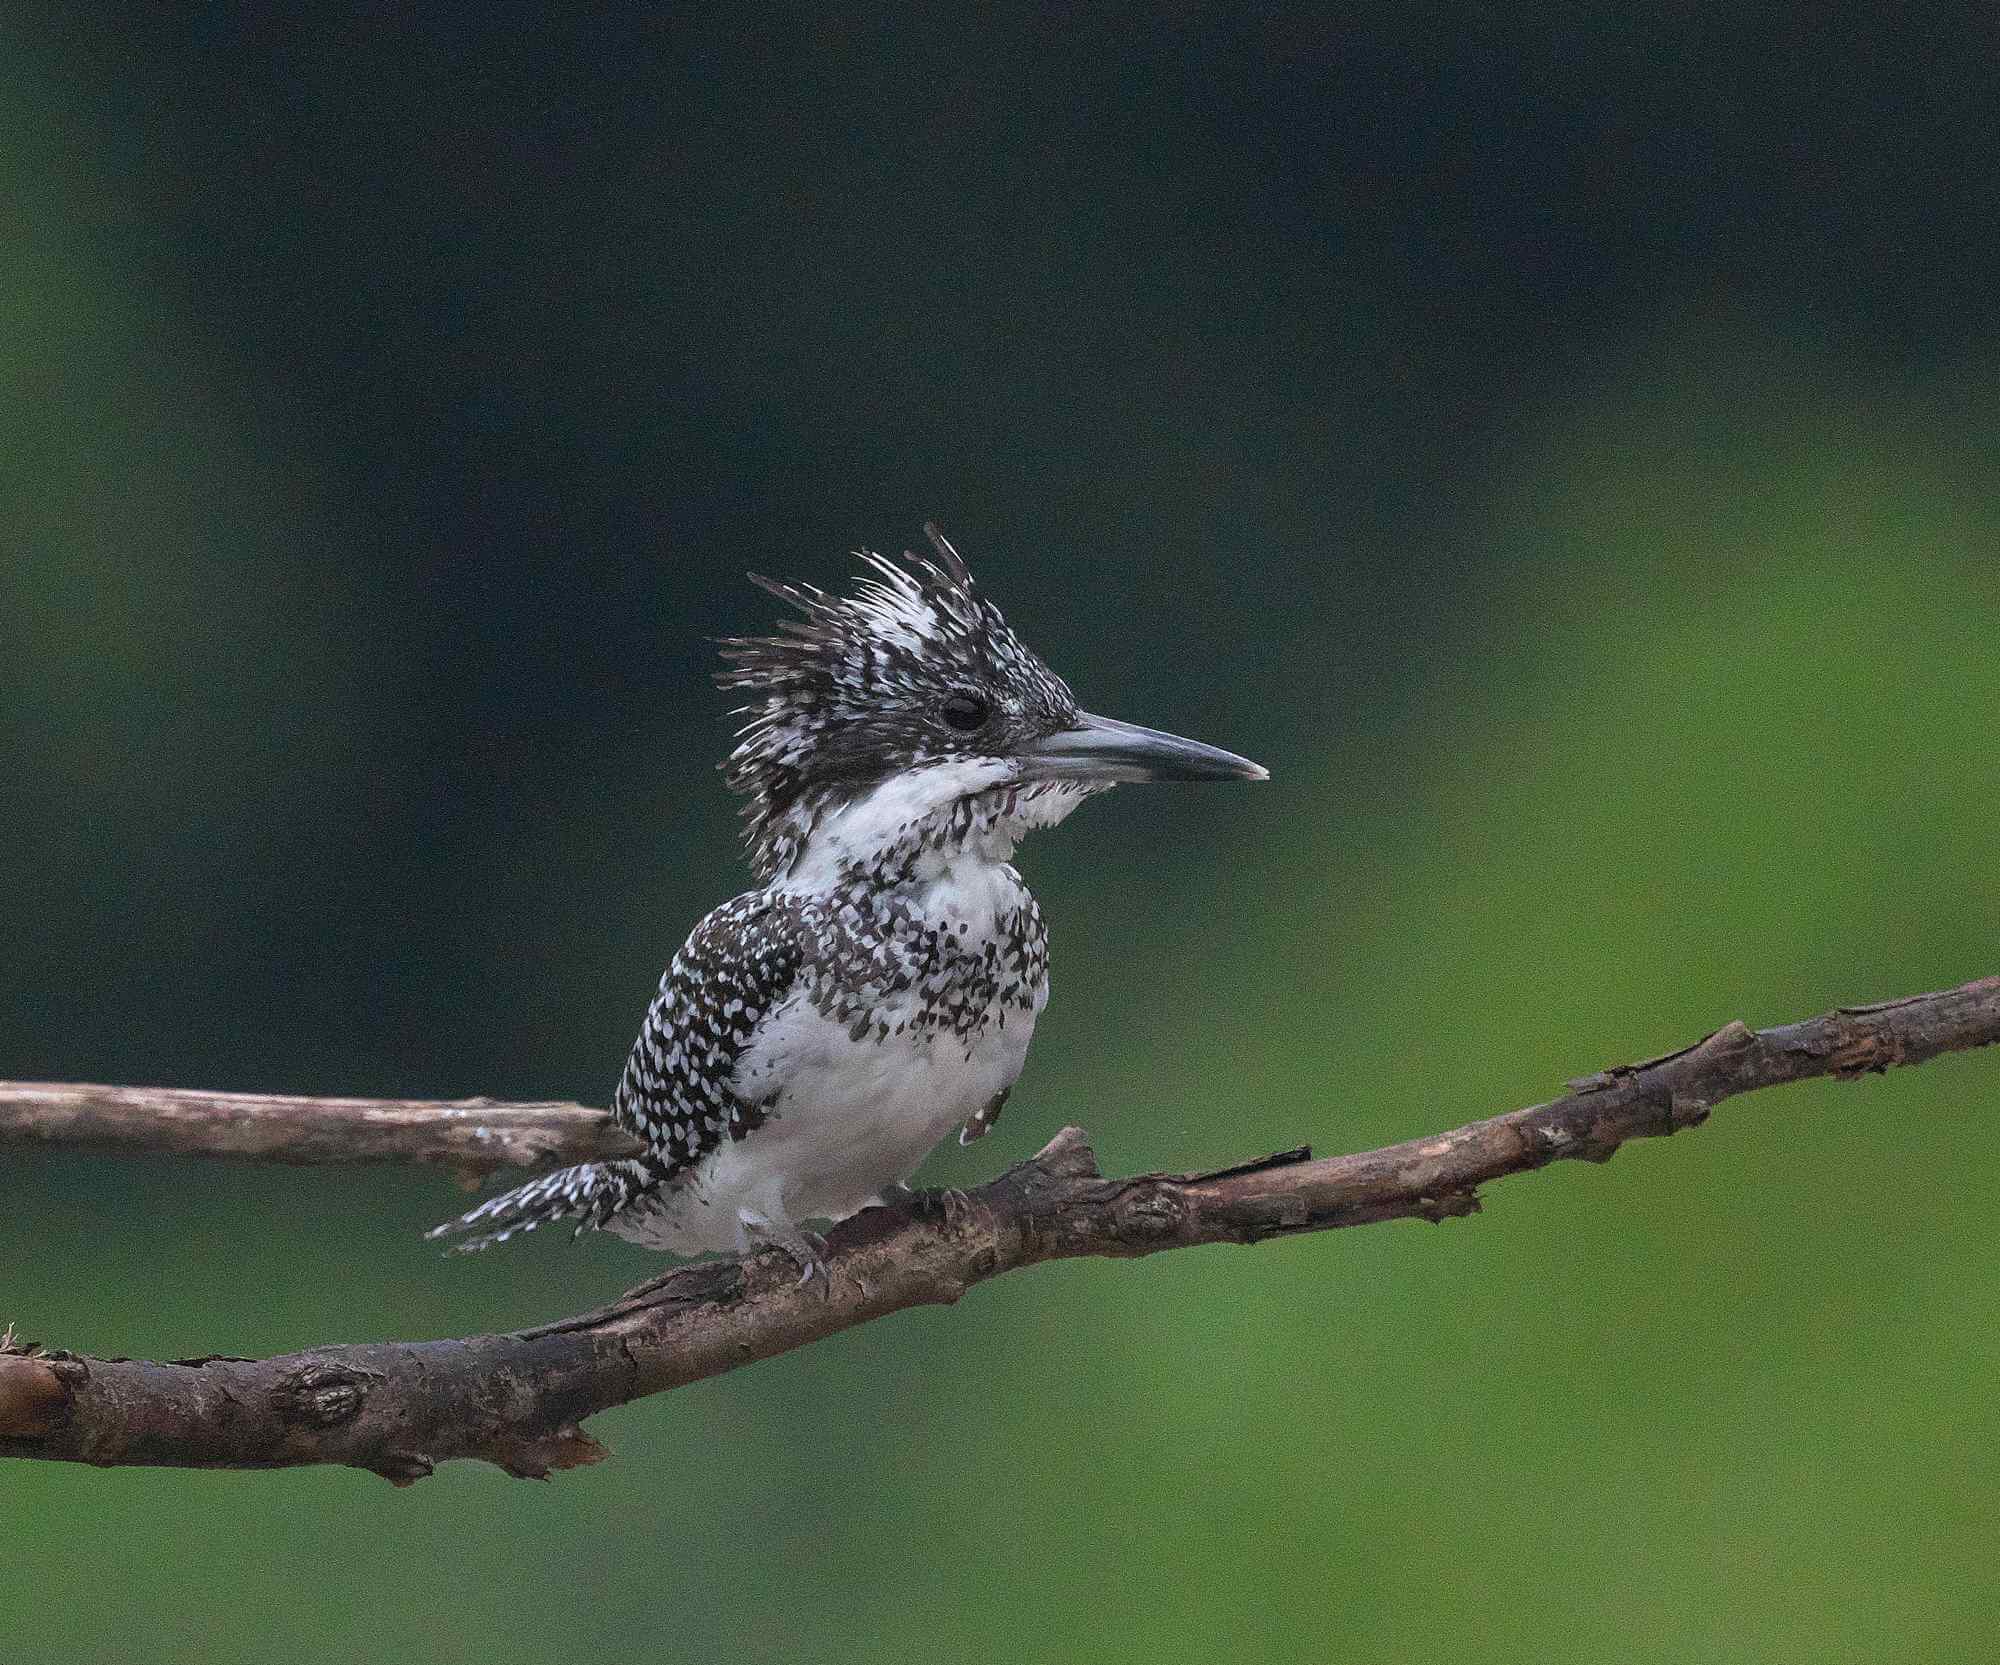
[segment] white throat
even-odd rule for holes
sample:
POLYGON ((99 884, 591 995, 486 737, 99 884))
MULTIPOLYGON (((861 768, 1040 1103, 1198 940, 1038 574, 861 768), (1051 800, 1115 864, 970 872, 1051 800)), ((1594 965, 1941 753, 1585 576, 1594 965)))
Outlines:
POLYGON ((963 861, 1006 864, 1020 838, 1033 829, 1058 823, 1098 787, 1077 782, 1017 783, 1016 764, 1003 758, 964 758, 944 761, 901 772, 860 797, 824 811, 806 833, 802 851, 780 884, 785 889, 824 890, 856 871, 907 865, 917 879, 934 879, 963 861))

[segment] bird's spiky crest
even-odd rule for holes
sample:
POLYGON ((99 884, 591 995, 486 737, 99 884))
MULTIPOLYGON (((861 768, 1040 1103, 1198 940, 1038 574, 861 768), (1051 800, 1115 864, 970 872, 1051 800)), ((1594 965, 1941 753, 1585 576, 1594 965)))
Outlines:
POLYGON ((731 789, 745 796, 745 836, 753 869, 764 882, 789 870, 821 809, 867 790, 897 771, 937 759, 987 749, 1026 733, 1045 733, 1075 719, 1076 705, 1067 685, 1015 636, 996 607, 980 594, 969 567, 933 524, 925 526, 935 557, 905 553, 899 563, 871 551, 855 552, 867 572, 849 596, 751 574, 752 582, 799 610, 801 617, 780 620, 778 636, 724 639, 719 685, 748 692, 737 746, 723 766, 731 789), (943 700, 968 689, 992 702, 997 721, 981 742, 954 733, 937 716, 943 700))

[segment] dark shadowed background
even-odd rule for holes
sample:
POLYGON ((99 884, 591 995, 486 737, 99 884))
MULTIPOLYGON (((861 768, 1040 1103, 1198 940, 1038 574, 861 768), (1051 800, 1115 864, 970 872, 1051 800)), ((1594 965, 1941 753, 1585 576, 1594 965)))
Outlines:
MULTIPOLYGON (((745 568, 838 584, 854 547, 903 547, 934 516, 1087 705, 1255 755, 1268 788, 1122 791, 1023 851, 1053 927, 1055 996, 1027 1074, 994 1138, 926 1172, 970 1184, 1079 1119, 1110 1170, 1219 1164, 1291 1144, 1366 1147, 1549 1096, 1566 1077, 1702 1035, 1999 972, 2000 376, 1992 12, 1633 21, 1625 7, 1439 8, 1247 17, 1199 4, 1054 13, 546 14, 535 8, 16 8, 0 42, 0 1074, 320 1093, 606 1097, 661 966, 697 914, 741 887, 710 638, 771 619, 745 568)), ((459 1464, 406 1493, 345 1470, 231 1476, 7 1464, 0 1473, 0 1593, 11 1636, 68 1660, 1004 1659, 1934 1660, 1981 1657, 1993 1637, 1999 1059, 1732 1103, 1700 1135, 1496 1187, 1481 1219, 1042 1270, 597 1421, 616 1459, 539 1487, 459 1464)), ((84 1351, 173 1356, 515 1326, 599 1302, 655 1264, 607 1237, 444 1262, 417 1235, 463 1202, 438 1175, 128 1162, 5 1158, 0 1323, 84 1351)))

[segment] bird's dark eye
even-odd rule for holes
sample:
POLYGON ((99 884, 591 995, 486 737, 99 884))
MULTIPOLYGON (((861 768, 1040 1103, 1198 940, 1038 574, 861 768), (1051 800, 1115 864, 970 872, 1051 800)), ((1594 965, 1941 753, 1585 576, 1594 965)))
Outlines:
POLYGON ((976 696, 964 693, 954 693, 946 698, 940 708, 941 715, 948 726, 961 732, 971 732, 982 726, 987 718, 989 710, 987 703, 976 696))

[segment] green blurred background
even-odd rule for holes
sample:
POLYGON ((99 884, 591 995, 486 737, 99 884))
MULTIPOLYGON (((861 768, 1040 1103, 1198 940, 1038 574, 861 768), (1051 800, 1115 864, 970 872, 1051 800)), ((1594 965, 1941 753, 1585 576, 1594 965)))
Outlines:
MULTIPOLYGON (((1242 749, 1273 767, 1268 789, 1118 793, 1023 852, 1053 927, 1056 998, 995 1138, 926 1172, 970 1184, 1079 1119, 1113 1172, 1373 1145, 1549 1096, 1566 1077, 1701 1035, 2000 972, 1994 742, 2000 687, 2000 313, 1994 291, 1996 40, 1990 10, 1639 22, 1617 7, 1238 13, 1193 4, 1055 13, 703 12, 212 6, 16 7, 0 23, 0 1074, 301 1092, 605 1099, 661 965, 697 914, 741 887, 709 638, 768 620, 745 567, 836 584, 853 546, 903 546, 934 515, 1089 706, 1242 749)), ((1993 1657, 1999 1058, 1733 1102, 1700 1134, 1494 1187, 1478 1220, 1044 1269, 597 1421, 616 1459, 538 1487, 463 1463, 404 1493, 349 1471, 240 1475, 0 1466, 0 1597, 15 1641, 70 1660, 1003 1659, 1957 1660, 1993 1657)), ((440 1175, 6 1157, 0 1321, 77 1350, 167 1356, 510 1327, 597 1303, 656 1264, 608 1237, 443 1262, 417 1236, 462 1203, 440 1175)))

